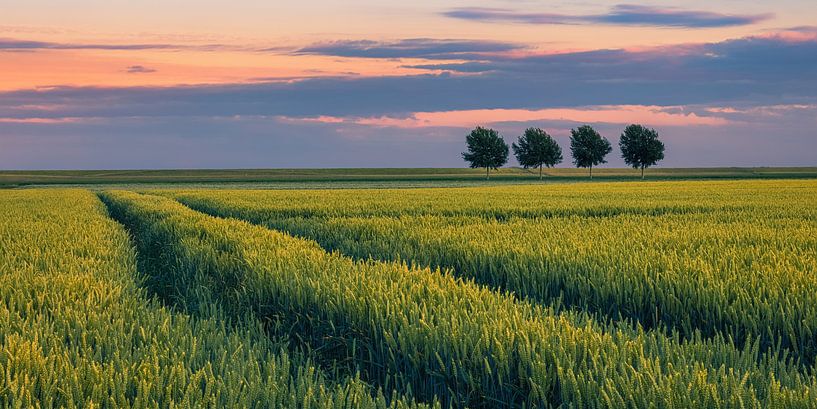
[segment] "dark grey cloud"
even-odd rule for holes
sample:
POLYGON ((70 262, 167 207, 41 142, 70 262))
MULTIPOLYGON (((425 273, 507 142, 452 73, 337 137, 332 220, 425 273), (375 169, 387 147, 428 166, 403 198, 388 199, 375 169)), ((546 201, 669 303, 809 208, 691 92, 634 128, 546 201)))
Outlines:
POLYGON ((526 49, 525 45, 505 42, 418 38, 387 42, 364 40, 337 41, 315 44, 293 51, 297 55, 324 55, 344 57, 371 58, 413 58, 436 59, 468 59, 481 58, 486 55, 501 53, 526 49))
POLYGON ((71 43, 36 41, 19 39, 0 38, 0 51, 80 50, 126 51, 133 50, 180 50, 213 51, 224 50, 254 52, 270 52, 278 54, 303 55, 321 55, 343 57, 372 58, 413 58, 436 59, 477 59, 483 56, 527 49, 525 44, 491 41, 442 39, 426 39, 422 38, 393 41, 349 40, 320 43, 297 49, 290 47, 246 47, 222 44, 208 44, 200 45, 161 43, 117 44, 91 43, 71 43))
POLYGON ((402 67, 407 68, 420 69, 434 71, 445 71, 463 73, 482 73, 490 71, 494 69, 494 65, 488 62, 472 61, 462 63, 439 63, 423 64, 405 65, 402 67))
POLYGON ((663 26, 672 27, 705 28, 750 25, 773 18, 773 13, 746 15, 725 14, 703 11, 685 10, 673 8, 664 8, 636 5, 617 5, 608 14, 597 16, 596 21, 602 23, 626 25, 663 26))
MULTIPOLYGON (((817 80, 817 71, 812 69, 817 62, 817 38, 792 41, 780 36, 767 36, 730 40, 717 43, 660 47, 642 51, 631 51, 619 49, 544 55, 532 55, 516 58, 495 58, 456 64, 425 64, 414 67, 467 73, 480 72, 524 78, 540 76, 576 83, 584 81, 598 84, 600 90, 611 84, 620 83, 630 84, 637 88, 639 83, 648 83, 660 86, 655 90, 659 93, 661 84, 674 85, 681 90, 685 85, 708 84, 716 88, 740 83, 749 92, 773 91, 788 92, 788 88, 799 84, 811 90, 817 80)), ((723 95, 729 97, 730 91, 723 95)))
POLYGON ((607 50, 551 55, 537 55, 515 58, 491 56, 477 62, 439 65, 435 68, 470 73, 466 75, 451 74, 374 77, 320 78, 283 82, 261 82, 253 84, 131 88, 61 87, 0 93, 0 117, 76 117, 251 116, 362 116, 397 115, 420 111, 502 108, 539 108, 630 104, 645 105, 734 104, 767 105, 815 102, 817 94, 817 40, 792 41, 773 36, 749 38, 709 44, 666 47, 643 51, 607 50), (39 111, 20 107, 35 107, 48 104, 59 105, 59 109, 39 111))
POLYGON ((132 65, 125 68, 126 72, 130 74, 134 74, 151 73, 156 72, 156 70, 142 65, 132 65))
POLYGON ((676 8, 665 8, 628 4, 615 5, 608 13, 601 14, 573 15, 553 13, 545 13, 523 12, 505 9, 474 7, 459 8, 447 11, 441 14, 448 17, 476 21, 533 24, 601 24, 635 26, 702 28, 737 26, 748 25, 767 20, 773 17, 772 13, 748 15, 726 14, 705 11, 687 10, 676 8))

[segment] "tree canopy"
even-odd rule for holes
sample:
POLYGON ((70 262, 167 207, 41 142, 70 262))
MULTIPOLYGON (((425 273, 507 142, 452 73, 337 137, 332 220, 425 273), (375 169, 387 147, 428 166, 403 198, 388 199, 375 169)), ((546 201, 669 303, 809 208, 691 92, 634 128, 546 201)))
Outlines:
POLYGON ((590 167, 590 176, 592 179, 592 167, 602 163, 606 163, 605 156, 611 152, 612 148, 610 142, 589 125, 584 125, 576 129, 571 129, 570 148, 573 159, 573 163, 578 167, 590 167))
POLYGON ((644 176, 644 169, 654 165, 664 158, 664 145, 658 138, 658 134, 654 129, 650 129, 641 125, 633 124, 626 127, 620 137, 619 146, 622 153, 622 157, 626 163, 636 169, 640 168, 642 180, 644 176))
POLYGON ((477 127, 466 136, 467 148, 467 152, 463 152, 462 156, 465 161, 469 162, 471 168, 486 168, 486 178, 488 178, 490 169, 497 169, 507 163, 509 152, 509 147, 495 130, 481 127, 477 127))
POLYGON ((523 135, 519 137, 517 143, 512 144, 513 151, 519 163, 526 169, 530 167, 539 168, 539 176, 541 180, 543 166, 551 167, 563 161, 562 151, 561 148, 553 138, 543 130, 538 128, 529 128, 525 130, 523 135))

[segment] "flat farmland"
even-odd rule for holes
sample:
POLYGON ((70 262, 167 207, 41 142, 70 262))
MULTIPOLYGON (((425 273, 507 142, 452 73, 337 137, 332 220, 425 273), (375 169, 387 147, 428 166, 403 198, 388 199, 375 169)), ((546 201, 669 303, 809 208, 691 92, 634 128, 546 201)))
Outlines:
POLYGON ((786 178, 640 181, 522 184, 414 189, 240 189, 140 184, 121 189, 12 189, 0 191, 0 296, 0 402, 13 406, 204 407, 586 407, 609 408, 632 407, 817 407, 817 180, 794 179, 789 168, 786 178))
MULTIPOLYGON (((240 188, 244 186, 251 188, 297 189, 302 188, 355 188, 480 186, 495 184, 527 184, 538 181, 538 174, 534 169, 502 168, 492 172, 490 180, 485 181, 485 172, 479 169, 455 168, 349 168, 345 169, 240 169, 142 170, 49 170, 27 171, 0 171, 0 188, 51 186, 62 187, 78 185, 94 189, 119 188, 148 184, 159 187, 170 188, 195 184, 202 187, 221 188, 240 188)), ((647 172, 648 178, 666 180, 711 179, 756 179, 817 178, 817 167, 723 167, 719 168, 661 168, 651 169, 647 172)), ((543 182, 583 182, 589 180, 587 170, 572 168, 551 168, 544 171, 543 182)), ((621 181, 640 180, 640 171, 630 168, 594 168, 594 180, 621 181)))

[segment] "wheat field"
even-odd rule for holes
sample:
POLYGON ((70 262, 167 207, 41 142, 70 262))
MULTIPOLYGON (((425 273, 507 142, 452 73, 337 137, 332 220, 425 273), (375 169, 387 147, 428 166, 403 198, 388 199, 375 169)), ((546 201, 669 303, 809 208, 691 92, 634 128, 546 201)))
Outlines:
POLYGON ((120 190, 41 189, 0 191, 0 401, 3 407, 295 407, 310 408, 405 407, 722 408, 817 407, 817 181, 792 179, 589 183, 421 189, 265 190, 200 189, 120 190))

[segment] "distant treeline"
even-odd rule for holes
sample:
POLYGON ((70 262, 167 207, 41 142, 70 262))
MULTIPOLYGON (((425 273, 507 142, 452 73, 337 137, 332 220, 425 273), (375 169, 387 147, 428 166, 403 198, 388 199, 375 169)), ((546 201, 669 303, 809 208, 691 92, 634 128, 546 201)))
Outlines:
MULTIPOLYGON (((641 170, 641 177, 644 178, 644 169, 654 165, 664 158, 664 145, 658 138, 658 133, 653 129, 635 124, 626 127, 620 136, 619 145, 624 160, 628 165, 641 170)), ((562 150, 556 141, 544 130, 537 128, 527 128, 512 146, 515 155, 519 163, 525 168, 539 168, 539 175, 541 179, 543 167, 552 167, 563 161, 562 150)), ((470 163, 470 168, 486 168, 486 179, 491 169, 497 169, 507 163, 509 154, 509 147, 496 130, 478 126, 467 135, 467 152, 462 153, 464 160, 470 163)), ((605 158, 612 150, 610 142, 589 125, 584 125, 571 130, 570 147, 574 166, 588 168, 592 179, 592 167, 607 162, 605 158)))

